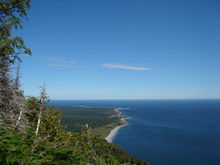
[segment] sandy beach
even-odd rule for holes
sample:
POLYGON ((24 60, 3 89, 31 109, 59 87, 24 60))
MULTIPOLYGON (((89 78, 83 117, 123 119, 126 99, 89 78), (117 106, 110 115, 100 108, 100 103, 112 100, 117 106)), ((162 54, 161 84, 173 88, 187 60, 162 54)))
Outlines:
MULTIPOLYGON (((107 142, 111 143, 117 134, 120 129, 121 128, 127 125, 127 122, 124 120, 129 118, 128 117, 124 117, 126 118, 121 118, 121 120, 125 123, 122 125, 118 126, 111 130, 109 134, 105 139, 106 141, 107 139, 107 142)), ((121 112, 119 112, 119 110, 128 109, 126 108, 116 108, 118 109, 114 109, 117 113, 118 111, 118 116, 121 117, 121 112)))

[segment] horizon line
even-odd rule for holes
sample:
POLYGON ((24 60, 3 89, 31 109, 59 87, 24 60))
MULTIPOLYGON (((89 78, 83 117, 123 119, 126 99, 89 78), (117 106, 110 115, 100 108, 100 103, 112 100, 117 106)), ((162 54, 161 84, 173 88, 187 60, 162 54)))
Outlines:
POLYGON ((142 101, 147 100, 220 100, 220 98, 169 98, 153 99, 154 98, 150 99, 49 99, 49 101, 103 101, 107 100, 106 101, 110 100, 108 101, 113 100, 113 101, 120 100, 138 100, 142 101))

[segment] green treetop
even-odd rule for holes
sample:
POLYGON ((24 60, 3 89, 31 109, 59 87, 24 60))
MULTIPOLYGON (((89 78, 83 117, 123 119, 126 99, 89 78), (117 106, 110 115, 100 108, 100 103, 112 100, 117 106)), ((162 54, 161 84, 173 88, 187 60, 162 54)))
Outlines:
POLYGON ((23 39, 20 37, 14 37, 12 36, 13 30, 18 28, 22 28, 22 18, 27 18, 26 15, 26 10, 30 8, 30 0, 0 0, 0 61, 8 62, 9 63, 13 63, 16 59, 20 60, 19 55, 22 54, 27 54, 31 55, 31 53, 30 49, 25 46, 24 43, 23 39))

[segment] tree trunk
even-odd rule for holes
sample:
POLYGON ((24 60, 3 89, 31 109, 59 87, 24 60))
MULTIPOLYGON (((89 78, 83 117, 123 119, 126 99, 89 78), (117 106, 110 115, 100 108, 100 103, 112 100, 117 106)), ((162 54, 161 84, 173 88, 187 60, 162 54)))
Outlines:
POLYGON ((15 129, 17 129, 17 127, 18 127, 21 120, 21 119, 23 112, 23 108, 21 108, 18 119, 16 123, 16 125, 15 129))
POLYGON ((39 130, 40 125, 42 116, 43 115, 43 111, 45 108, 45 99, 47 98, 46 93, 45 85, 44 85, 41 90, 40 101, 40 110, 38 118, 37 127, 36 128, 35 135, 38 136, 39 130))
POLYGON ((37 137, 39 130, 40 125, 42 114, 42 108, 39 113, 39 115, 36 129, 35 134, 37 137))

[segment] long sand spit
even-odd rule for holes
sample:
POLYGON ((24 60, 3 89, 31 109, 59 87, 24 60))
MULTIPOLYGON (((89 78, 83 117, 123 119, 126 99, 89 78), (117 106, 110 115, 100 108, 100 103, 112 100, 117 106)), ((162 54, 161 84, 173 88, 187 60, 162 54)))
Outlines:
MULTIPOLYGON (((105 139, 106 140, 108 141, 106 142, 112 143, 113 140, 117 134, 120 129, 121 128, 127 125, 127 122, 124 120, 129 118, 128 117, 125 117, 120 119, 122 120, 124 124, 122 125, 120 125, 111 130, 109 134, 105 139)), ((113 109, 117 112, 118 112, 118 117, 121 117, 121 112, 118 111, 120 110, 124 110, 129 108, 115 108, 117 109, 113 109)))

